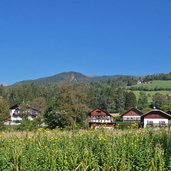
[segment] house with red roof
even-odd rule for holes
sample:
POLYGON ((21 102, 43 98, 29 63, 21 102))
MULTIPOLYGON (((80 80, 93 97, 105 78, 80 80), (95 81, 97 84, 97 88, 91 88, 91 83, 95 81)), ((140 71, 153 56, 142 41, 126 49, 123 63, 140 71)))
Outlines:
POLYGON ((141 120, 143 123, 143 127, 146 128, 148 126, 156 126, 160 127, 161 126, 170 124, 171 119, 171 115, 161 110, 155 109, 154 109, 151 111, 146 113, 141 116, 141 120))
POLYGON ((88 114, 88 119, 89 127, 99 128, 100 127, 106 127, 113 128, 115 120, 109 113, 99 108, 97 108, 93 110, 88 114))
POLYGON ((141 122, 141 115, 143 115, 143 113, 139 110, 136 108, 132 108, 130 109, 121 115, 122 117, 123 122, 141 122))

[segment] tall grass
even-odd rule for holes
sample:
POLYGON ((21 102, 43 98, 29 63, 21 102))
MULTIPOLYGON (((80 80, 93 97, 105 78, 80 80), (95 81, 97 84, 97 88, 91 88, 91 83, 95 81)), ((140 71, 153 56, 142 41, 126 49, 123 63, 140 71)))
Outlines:
POLYGON ((141 171, 158 171, 171 170, 171 136, 169 131, 164 130, 150 131, 140 130, 118 131, 100 130, 78 131, 52 131, 38 130, 40 131, 29 133, 0 133, 0 170, 7 171, 57 171, 55 170, 67 171, 71 170, 78 171, 141 171))

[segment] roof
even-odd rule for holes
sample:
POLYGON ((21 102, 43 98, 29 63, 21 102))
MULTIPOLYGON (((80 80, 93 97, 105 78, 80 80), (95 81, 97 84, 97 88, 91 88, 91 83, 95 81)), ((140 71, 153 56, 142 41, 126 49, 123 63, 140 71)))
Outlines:
POLYGON ((95 109, 88 113, 89 114, 96 110, 99 110, 105 113, 110 116, 111 116, 108 112, 103 110, 104 109, 96 108, 95 109))
POLYGON ((130 109, 121 115, 122 116, 126 114, 131 111, 133 111, 139 115, 140 115, 140 116, 144 114, 139 110, 136 108, 132 108, 130 109))
POLYGON ((168 116, 171 117, 171 115, 161 110, 157 109, 154 109, 142 115, 142 117, 147 115, 151 113, 152 112, 157 111, 163 113, 163 114, 168 116))
POLYGON ((9 108, 11 109, 15 109, 21 106, 19 105, 21 104, 16 104, 13 106, 9 108))
POLYGON ((171 114, 171 111, 167 111, 166 113, 171 114))
MULTIPOLYGON (((20 103, 15 105, 11 107, 10 108, 10 109, 14 109, 19 108, 21 104, 20 103)), ((36 111, 39 112, 41 111, 33 107, 29 106, 27 106, 27 109, 31 109, 36 111)))

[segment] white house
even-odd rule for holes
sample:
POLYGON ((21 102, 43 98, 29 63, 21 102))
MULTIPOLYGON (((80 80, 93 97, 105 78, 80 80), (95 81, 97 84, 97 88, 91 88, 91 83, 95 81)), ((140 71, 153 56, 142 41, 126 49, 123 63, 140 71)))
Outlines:
POLYGON ((5 122, 5 125, 20 125, 22 121, 23 118, 22 118, 25 113, 28 120, 32 120, 40 113, 37 109, 30 107, 27 106, 25 110, 21 109, 22 108, 20 104, 17 104, 13 106, 10 109, 10 118, 8 122, 5 122))
POLYGON ((141 119, 143 123, 143 125, 144 129, 147 125, 152 126, 159 126, 159 127, 164 125, 168 125, 170 120, 171 120, 171 115, 163 111, 156 109, 155 109, 151 111, 142 115, 141 118, 141 119))
POLYGON ((115 120, 109 113, 99 108, 97 108, 95 109, 88 114, 88 117, 89 127, 101 128, 99 127, 113 128, 115 120))
POLYGON ((123 120, 123 122, 140 122, 141 120, 141 116, 143 113, 137 109, 135 108, 131 108, 131 109, 121 115, 123 120))

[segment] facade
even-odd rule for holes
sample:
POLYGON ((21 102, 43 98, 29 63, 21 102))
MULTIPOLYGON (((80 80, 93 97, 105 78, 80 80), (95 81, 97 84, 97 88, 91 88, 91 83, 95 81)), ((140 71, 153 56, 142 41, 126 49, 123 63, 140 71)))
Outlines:
POLYGON ((121 115, 123 120, 123 122, 141 122, 141 115, 143 115, 143 113, 137 109, 135 108, 131 108, 131 109, 121 115))
POLYGON ((95 109, 88 114, 88 117, 89 127, 93 127, 97 128, 102 127, 106 127, 113 128, 114 124, 114 120, 115 121, 113 117, 107 112, 101 109, 97 108, 98 109, 95 109))
POLYGON ((159 127, 164 125, 168 125, 171 119, 171 115, 163 111, 156 109, 153 110, 147 113, 142 115, 141 120, 143 123, 143 127, 146 128, 148 126, 157 126, 159 127))
POLYGON ((29 120, 33 120, 40 112, 38 110, 31 107, 28 107, 28 106, 23 110, 20 104, 17 104, 13 106, 10 109, 10 117, 9 121, 4 124, 7 125, 20 125, 23 117, 25 117, 29 120))

